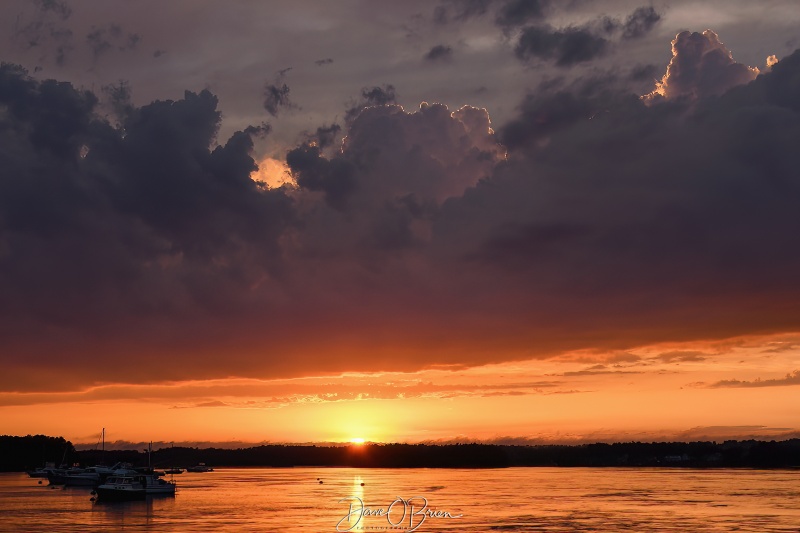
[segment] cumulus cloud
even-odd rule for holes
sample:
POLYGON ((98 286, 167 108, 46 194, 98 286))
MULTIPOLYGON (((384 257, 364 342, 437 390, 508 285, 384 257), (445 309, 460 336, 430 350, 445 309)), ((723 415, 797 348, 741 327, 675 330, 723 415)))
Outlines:
MULTIPOLYGON (((250 133, 238 132, 222 145, 213 146, 220 118, 216 98, 210 92, 188 93, 181 100, 156 102, 132 109, 118 130, 96 116, 97 99, 93 94, 53 80, 35 82, 22 68, 5 64, 0 67, 0 143, 4 163, 0 179, 0 269, 4 297, 0 303, 2 351, 14 359, 3 362, 9 376, 31 364, 49 369, 48 353, 58 353, 69 366, 79 368, 88 348, 75 340, 94 333, 97 344, 104 344, 117 335, 123 345, 140 336, 143 325, 194 308, 197 312, 224 304, 228 294, 245 290, 275 270, 279 235, 291 217, 291 201, 280 191, 261 190, 248 176, 257 168, 250 154, 253 146, 250 133)), ((117 346, 107 357, 124 358, 117 346)))
POLYGON ((717 34, 711 30, 706 30, 701 33, 684 31, 678 34, 672 42, 672 50, 673 56, 661 81, 657 83, 655 90, 644 97, 648 101, 654 101, 659 99, 696 98, 722 94, 732 87, 750 82, 759 74, 759 69, 736 62, 731 53, 720 40, 717 34))

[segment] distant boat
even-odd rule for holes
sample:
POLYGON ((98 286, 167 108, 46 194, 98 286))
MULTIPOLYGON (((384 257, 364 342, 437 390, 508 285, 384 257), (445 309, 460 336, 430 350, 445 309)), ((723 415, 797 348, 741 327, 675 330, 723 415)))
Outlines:
POLYGON ((143 474, 132 471, 116 474, 108 477, 104 484, 99 485, 96 491, 98 501, 119 501, 142 500, 149 496, 174 496, 176 489, 175 483, 166 481, 153 474, 143 474))
POLYGON ((67 486, 81 486, 94 487, 105 481, 106 478, 119 471, 128 469, 132 466, 127 463, 117 463, 111 467, 103 466, 95 466, 86 468, 83 472, 69 473, 65 476, 64 484, 67 486))
POLYGON ((177 468, 169 468, 164 471, 165 474, 181 474, 185 471, 183 469, 177 468))
POLYGON ((48 481, 52 485, 65 485, 67 477, 76 475, 84 472, 85 469, 77 467, 71 467, 67 468, 59 468, 50 470, 47 474, 48 481))
POLYGON ((53 469, 46 475, 51 485, 57 485, 94 487, 100 484, 111 474, 131 468, 131 464, 119 462, 110 467, 102 466, 96 466, 85 468, 53 469))
POLYGON ((186 472, 209 472, 213 471, 213 468, 206 466, 205 463, 199 463, 198 465, 186 468, 186 472))
POLYGON ((47 478, 49 473, 56 470, 54 462, 48 462, 45 467, 38 468, 31 470, 26 471, 30 478, 47 478))

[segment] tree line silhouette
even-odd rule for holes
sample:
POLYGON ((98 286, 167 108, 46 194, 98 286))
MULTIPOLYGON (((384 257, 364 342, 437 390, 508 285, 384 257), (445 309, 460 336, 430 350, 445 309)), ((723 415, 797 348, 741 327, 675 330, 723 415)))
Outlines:
MULTIPOLYGON (((541 466, 562 467, 726 467, 774 468, 800 467, 800 438, 782 441, 670 442, 650 442, 601 443, 574 445, 505 445, 473 443, 436 445, 432 444, 373 444, 333 446, 295 445, 264 445, 240 449, 172 447, 153 451, 149 461, 156 468, 183 467, 204 463, 213 466, 246 467, 308 467, 317 466, 340 467, 413 468, 489 468, 541 466)), ((121 461, 145 466, 149 460, 146 451, 130 450, 75 450, 72 444, 61 437, 29 436, 24 437, 0 436, 0 471, 21 471, 41 466, 47 461, 56 463, 111 464, 121 461)))

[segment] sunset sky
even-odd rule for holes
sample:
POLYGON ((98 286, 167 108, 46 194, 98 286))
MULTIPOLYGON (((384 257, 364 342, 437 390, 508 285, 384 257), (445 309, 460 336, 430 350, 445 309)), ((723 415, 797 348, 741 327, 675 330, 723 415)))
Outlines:
POLYGON ((799 437, 800 431, 800 151, 800 13, 796 0, 632 1, 479 0, 383 1, 11 0, 0 4, 0 395, 0 434, 58 434, 76 443, 95 443, 103 426, 111 442, 205 443, 474 441, 525 443, 799 437))

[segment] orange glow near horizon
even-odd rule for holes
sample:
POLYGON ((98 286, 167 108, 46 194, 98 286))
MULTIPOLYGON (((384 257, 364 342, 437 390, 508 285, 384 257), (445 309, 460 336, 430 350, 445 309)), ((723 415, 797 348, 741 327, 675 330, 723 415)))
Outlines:
POLYGON ((456 370, 431 369, 408 373, 394 372, 266 380, 239 378, 146 385, 109 385, 71 393, 0 393, 0 414, 4 433, 61 435, 77 444, 96 445, 101 427, 106 427, 106 446, 115 447, 115 441, 178 443, 362 443, 482 441, 567 442, 630 440, 693 440, 739 438, 786 438, 799 435, 800 406, 784 399, 800 385, 800 335, 734 340, 714 343, 652 346, 630 351, 608 353, 574 352, 557 358, 506 363, 456 370))

